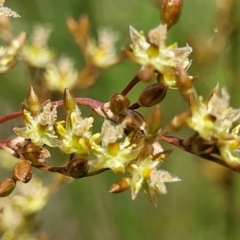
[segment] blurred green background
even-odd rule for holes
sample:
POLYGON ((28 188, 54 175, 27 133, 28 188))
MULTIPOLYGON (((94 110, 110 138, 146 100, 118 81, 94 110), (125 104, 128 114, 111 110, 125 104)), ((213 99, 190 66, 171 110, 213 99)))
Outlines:
MULTIPOLYGON (((236 173, 231 173, 201 159, 176 149, 169 157, 163 168, 179 176, 183 181, 173 184, 168 184, 168 195, 158 196, 158 208, 154 208, 147 200, 144 195, 140 193, 135 201, 131 201, 130 191, 117 195, 112 195, 108 193, 110 185, 119 177, 109 172, 98 176, 74 181, 70 184, 62 187, 51 199, 38 217, 41 223, 41 229, 45 230, 53 240, 67 239, 72 240, 161 240, 186 240, 239 239, 240 201, 240 176, 236 173)), ((232 106, 238 108, 240 83, 239 69, 240 51, 239 31, 240 25, 237 10, 240 6, 239 1, 213 0, 209 1, 195 0, 185 0, 182 15, 178 24, 169 31, 168 43, 178 42, 181 47, 187 43, 194 48, 190 58, 194 60, 188 73, 198 77, 195 83, 198 93, 206 97, 217 82, 227 87, 232 97, 232 106)), ((97 28, 107 26, 121 33, 119 47, 129 43, 129 24, 146 32, 160 23, 158 8, 146 0, 50 0, 11 0, 4 4, 20 14, 21 18, 12 20, 15 34, 25 30, 29 37, 36 23, 50 23, 54 30, 50 38, 49 46, 74 59, 77 68, 81 68, 85 65, 80 51, 66 28, 65 19, 70 16, 76 19, 82 14, 87 14, 90 20, 92 35, 96 35, 97 28)), ((128 61, 124 62, 102 73, 97 83, 90 89, 79 91, 78 96, 86 96, 107 102, 112 93, 122 90, 138 70, 139 66, 128 61)), ((28 90, 29 84, 23 64, 19 65, 9 72, 1 75, 1 83, 0 94, 1 106, 0 111, 1 115, 19 110, 28 90)), ((179 95, 177 91, 171 90, 161 105, 163 116, 163 126, 176 114, 186 109, 186 105, 179 95)), ((2 138, 10 137, 12 133, 9 129, 17 125, 16 121, 4 124, 0 131, 2 138)), ((58 163, 64 158, 54 153, 56 157, 49 160, 51 164, 58 163)), ((41 175, 51 182, 51 174, 46 173, 41 175)), ((131 97, 134 99, 143 86, 142 84, 131 97)), ((181 131, 180 136, 188 135, 186 131, 181 131)))

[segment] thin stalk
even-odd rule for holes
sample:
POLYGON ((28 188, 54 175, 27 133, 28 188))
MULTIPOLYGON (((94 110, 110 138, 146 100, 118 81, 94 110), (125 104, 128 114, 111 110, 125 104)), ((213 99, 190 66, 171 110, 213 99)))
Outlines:
POLYGON ((125 96, 126 96, 137 83, 140 82, 140 78, 139 78, 138 74, 134 76, 134 77, 129 83, 122 91, 121 94, 125 96))
MULTIPOLYGON (((99 112, 103 107, 103 105, 104 103, 88 98, 76 98, 76 101, 78 105, 80 105, 88 107, 100 115, 99 112)), ((22 116, 22 111, 18 111, 18 112, 11 113, 2 117, 0 117, 0 124, 1 124, 10 120, 18 118, 18 117, 22 116)), ((63 107, 63 100, 58 100, 60 101, 55 101, 51 102, 52 106, 55 107, 63 107)))

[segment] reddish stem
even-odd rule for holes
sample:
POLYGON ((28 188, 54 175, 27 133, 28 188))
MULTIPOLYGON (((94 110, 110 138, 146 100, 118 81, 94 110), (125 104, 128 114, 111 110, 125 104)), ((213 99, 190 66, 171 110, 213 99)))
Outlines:
MULTIPOLYGON (((78 105, 86 106, 90 108, 97 113, 98 113, 97 109, 98 110, 102 109, 104 103, 88 98, 76 98, 76 101, 78 105)), ((22 111, 18 111, 7 115, 0 118, 0 124, 1 124, 8 121, 19 117, 22 116, 22 111)), ((60 101, 55 101, 51 102, 52 106, 61 107, 63 106, 63 100, 58 100, 60 101)))
POLYGON ((4 116, 0 118, 0 124, 1 124, 8 121, 12 119, 14 119, 18 117, 22 116, 22 112, 20 111, 16 112, 15 112, 8 115, 4 116))
POLYGON ((159 141, 160 140, 164 142, 168 143, 177 147, 183 149, 183 148, 182 144, 181 144, 183 140, 176 137, 168 136, 160 135, 159 137, 159 141))
POLYGON ((122 95, 126 96, 137 83, 140 82, 140 79, 138 75, 135 75, 134 77, 127 86, 123 89, 121 93, 122 95))

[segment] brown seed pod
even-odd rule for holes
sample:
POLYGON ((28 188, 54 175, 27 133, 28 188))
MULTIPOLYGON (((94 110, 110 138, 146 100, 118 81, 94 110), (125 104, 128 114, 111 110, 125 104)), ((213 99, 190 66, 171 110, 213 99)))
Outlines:
POLYGON ((117 115, 128 108, 130 104, 130 101, 126 96, 116 93, 114 94, 113 94, 110 101, 110 105, 109 107, 112 112, 117 115))
POLYGON ((15 166, 13 170, 13 177, 16 181, 20 181, 24 183, 26 183, 30 181, 32 177, 32 175, 31 162, 27 160, 20 160, 15 166))
POLYGON ((120 193, 128 189, 131 185, 131 177, 127 177, 123 178, 119 180, 112 184, 112 186, 110 188, 109 192, 112 193, 120 193))
POLYGON ((148 85, 142 92, 139 97, 138 102, 139 105, 143 107, 150 107, 155 105, 161 102, 165 97, 167 92, 167 88, 165 85, 157 83, 153 83, 153 84, 148 85))
POLYGON ((32 143, 28 143, 30 144, 25 145, 23 149, 22 150, 22 154, 26 160, 29 160, 32 164, 34 166, 42 165, 42 164, 46 163, 46 158, 49 158, 51 156, 49 151, 46 148, 37 146, 32 143))
POLYGON ((11 194, 14 189, 16 185, 15 180, 10 178, 6 179, 0 182, 0 197, 5 197, 11 194))
POLYGON ((182 7, 182 0, 161 0, 160 9, 160 18, 163 24, 167 24, 168 29, 170 28, 177 23, 181 15, 182 7))
POLYGON ((88 161, 86 159, 82 158, 75 158, 70 161, 66 167, 66 172, 67 170, 68 175, 74 178, 80 178, 84 177, 88 173, 89 167, 88 161))
POLYGON ((124 112, 121 117, 122 117, 126 125, 126 129, 130 131, 136 130, 136 129, 140 130, 139 129, 143 130, 143 127, 145 123, 143 116, 139 113, 133 110, 129 109, 124 112))

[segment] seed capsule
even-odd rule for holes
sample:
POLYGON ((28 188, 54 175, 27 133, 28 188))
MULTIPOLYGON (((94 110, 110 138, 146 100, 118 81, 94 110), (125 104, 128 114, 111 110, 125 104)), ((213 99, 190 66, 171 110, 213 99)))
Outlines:
POLYGON ((46 163, 46 158, 49 158, 51 156, 49 151, 46 148, 37 146, 31 143, 28 143, 22 150, 22 155, 23 155, 25 159, 29 160, 32 164, 33 165, 38 166, 36 165, 41 165, 45 163, 46 163))
POLYGON ((126 125, 126 129, 129 131, 132 131, 138 129, 143 129, 143 127, 145 123, 143 116, 139 113, 133 110, 129 109, 127 110, 126 110, 122 116, 126 125))
POLYGON ((76 178, 81 178, 85 176, 88 172, 89 168, 89 165, 87 160, 83 158, 74 158, 76 159, 72 159, 68 164, 66 168, 67 172, 71 177, 76 178))
POLYGON ((27 160, 20 160, 15 166, 13 170, 13 177, 16 181, 20 181, 24 183, 26 183, 30 181, 32 177, 32 175, 31 162, 27 160))
POLYGON ((11 193, 14 189, 16 185, 15 181, 13 180, 15 179, 9 179, 11 178, 7 179, 6 179, 0 182, 0 197, 5 197, 11 194, 11 193))
POLYGON ((130 103, 129 99, 126 96, 119 94, 116 93, 112 95, 110 102, 110 106, 109 106, 111 111, 115 114, 117 115, 128 108, 130 104, 130 103))
POLYGON ((109 192, 112 193, 120 193, 128 189, 131 185, 131 177, 127 177, 123 178, 119 180, 114 183, 113 184, 110 188, 109 192))
POLYGON ((168 29, 170 28, 177 23, 181 15, 182 7, 182 0, 163 0, 161 1, 160 10, 160 17, 163 24, 167 24, 168 29))
POLYGON ((155 105, 161 102, 165 97, 167 92, 167 88, 166 86, 162 84, 155 83, 148 86, 144 89, 140 95, 138 100, 138 104, 143 107, 150 107, 155 105))

